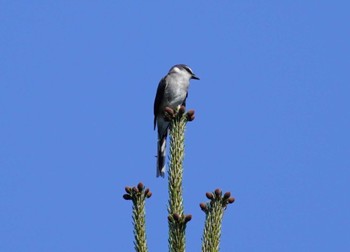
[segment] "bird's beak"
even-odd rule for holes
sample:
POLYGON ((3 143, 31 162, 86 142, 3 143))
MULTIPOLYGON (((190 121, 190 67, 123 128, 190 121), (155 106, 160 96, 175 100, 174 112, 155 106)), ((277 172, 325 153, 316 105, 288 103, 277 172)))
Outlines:
POLYGON ((191 78, 191 79, 200 80, 199 76, 198 78, 194 73, 191 78))

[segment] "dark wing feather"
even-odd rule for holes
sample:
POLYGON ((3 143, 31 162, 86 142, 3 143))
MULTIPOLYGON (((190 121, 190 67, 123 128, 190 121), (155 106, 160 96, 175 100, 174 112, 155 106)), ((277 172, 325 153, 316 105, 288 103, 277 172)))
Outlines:
POLYGON ((161 79, 158 86, 156 95, 154 103, 154 130, 156 127, 156 120, 157 116, 159 113, 159 111, 158 111, 164 95, 166 84, 165 77, 161 79))
POLYGON ((182 104, 185 108, 186 106, 186 101, 188 96, 188 92, 187 91, 185 99, 182 104))

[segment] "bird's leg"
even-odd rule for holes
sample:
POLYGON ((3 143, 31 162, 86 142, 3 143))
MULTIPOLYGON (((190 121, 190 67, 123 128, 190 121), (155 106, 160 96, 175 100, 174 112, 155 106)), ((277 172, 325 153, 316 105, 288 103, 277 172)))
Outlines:
MULTIPOLYGON (((185 108, 183 105, 179 105, 176 111, 175 111, 171 108, 170 107, 166 107, 164 110, 164 116, 165 120, 170 122, 171 121, 177 116, 181 116, 180 117, 184 114, 185 114, 185 108)), ((195 118, 195 112, 194 110, 190 110, 186 112, 187 120, 188 121, 193 121, 195 118)))
POLYGON ((175 117, 175 112, 172 108, 168 107, 165 107, 164 112, 164 117, 166 121, 172 121, 175 117))

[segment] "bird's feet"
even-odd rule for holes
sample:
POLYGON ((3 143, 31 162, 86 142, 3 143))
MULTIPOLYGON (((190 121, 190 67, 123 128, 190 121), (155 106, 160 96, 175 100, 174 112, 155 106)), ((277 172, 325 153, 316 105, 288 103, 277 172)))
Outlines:
MULTIPOLYGON (((164 116, 166 121, 171 121, 177 116, 181 116, 186 113, 185 112, 186 111, 185 106, 181 105, 183 106, 179 106, 179 108, 177 112, 172 109, 173 108, 167 107, 164 110, 164 116)), ((195 111, 193 110, 189 110, 186 114, 187 118, 187 121, 193 121, 195 118, 195 111)))
POLYGON ((166 121, 172 121, 175 117, 176 116, 175 112, 172 108, 168 107, 165 107, 164 112, 164 117, 166 121))

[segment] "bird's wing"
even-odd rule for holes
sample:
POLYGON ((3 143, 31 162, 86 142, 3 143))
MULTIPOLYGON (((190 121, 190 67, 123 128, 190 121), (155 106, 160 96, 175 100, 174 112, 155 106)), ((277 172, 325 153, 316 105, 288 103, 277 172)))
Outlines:
POLYGON ((159 108, 163 98, 165 91, 166 84, 165 77, 161 79, 158 86, 156 95, 154 103, 154 130, 156 127, 156 118, 159 112, 159 108))
POLYGON ((186 107, 186 101, 188 96, 188 92, 186 92, 186 96, 184 102, 183 100, 182 106, 186 107))

